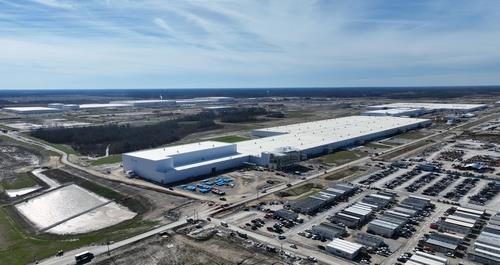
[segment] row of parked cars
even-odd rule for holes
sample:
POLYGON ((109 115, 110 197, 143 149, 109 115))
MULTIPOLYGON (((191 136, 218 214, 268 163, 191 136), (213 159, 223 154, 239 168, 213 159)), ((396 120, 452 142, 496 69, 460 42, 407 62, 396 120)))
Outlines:
POLYGON ((437 182, 433 185, 425 189, 422 193, 423 195, 432 196, 436 196, 440 193, 459 178, 459 176, 457 175, 446 175, 443 177, 437 182))
POLYGON ((476 186, 479 181, 479 179, 475 178, 465 178, 461 183, 454 187, 454 189, 444 195, 444 198, 449 199, 453 201, 458 201, 464 196, 472 189, 476 186))
POLYGON ((483 205, 497 195, 500 191, 500 183, 497 181, 491 181, 478 193, 469 197, 471 203, 479 205, 483 205))
POLYGON ((421 173, 421 171, 417 169, 414 169, 401 175, 386 183, 385 182, 385 187, 389 189, 393 189, 408 181, 421 173))
POLYGON ((398 169, 399 168, 394 167, 390 167, 388 168, 383 170, 377 173, 375 173, 371 175, 365 179, 361 181, 360 180, 360 184, 367 185, 369 185, 378 181, 386 177, 391 174, 395 173, 398 169))
POLYGON ((418 190, 432 181, 439 175, 434 173, 428 173, 420 177, 411 184, 404 188, 409 192, 414 192, 418 190))

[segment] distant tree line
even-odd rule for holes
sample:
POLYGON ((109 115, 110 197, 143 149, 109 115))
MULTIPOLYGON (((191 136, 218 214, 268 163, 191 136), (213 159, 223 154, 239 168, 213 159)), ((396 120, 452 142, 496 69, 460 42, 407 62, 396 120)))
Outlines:
POLYGON ((252 107, 248 108, 242 108, 233 110, 220 113, 219 116, 221 122, 233 123, 244 122, 252 121, 256 121, 258 116, 263 115, 267 115, 268 111, 264 108, 258 107, 252 107))
POLYGON ((198 119, 193 122, 185 123, 178 120, 163 121, 155 124, 140 126, 133 126, 129 124, 123 125, 115 125, 95 126, 75 128, 43 128, 33 131, 31 135, 49 142, 57 144, 67 144, 83 155, 98 156, 104 155, 108 146, 110 149, 110 154, 115 154, 156 147, 179 140, 192 133, 220 128, 222 126, 217 124, 211 119, 198 119))

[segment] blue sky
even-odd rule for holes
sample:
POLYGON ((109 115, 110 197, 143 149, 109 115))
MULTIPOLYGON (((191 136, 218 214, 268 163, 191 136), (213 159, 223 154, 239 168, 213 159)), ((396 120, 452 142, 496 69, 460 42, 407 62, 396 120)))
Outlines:
POLYGON ((478 85, 500 84, 500 0, 421 0, 417 1, 395 0, 338 1, 334 0, 235 0, 227 1, 135 0, 0 0, 0 89, 15 88, 170 88, 197 87, 291 87, 478 85))

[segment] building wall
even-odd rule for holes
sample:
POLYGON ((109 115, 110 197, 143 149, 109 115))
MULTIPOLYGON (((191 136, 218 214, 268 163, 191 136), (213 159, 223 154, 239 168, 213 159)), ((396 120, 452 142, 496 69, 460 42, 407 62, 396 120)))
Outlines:
POLYGON ((469 228, 461 226, 443 222, 440 226, 440 230, 449 231, 458 233, 466 235, 468 235, 471 231, 469 228))
POLYGON ((353 260, 359 253, 359 251, 357 251, 354 253, 348 253, 343 251, 336 248, 333 248, 327 245, 326 250, 329 252, 335 255, 342 257, 346 259, 353 260))
MULTIPOLYGON (((213 167, 217 171, 240 167, 246 162, 250 162, 262 166, 269 166, 271 154, 264 152, 257 156, 250 156, 241 157, 185 169, 181 171, 175 170, 175 167, 206 161, 214 160, 216 158, 228 157, 237 154, 237 144, 223 146, 204 149, 185 153, 179 150, 179 154, 172 155, 170 161, 168 158, 157 161, 147 161, 147 159, 134 158, 124 154, 123 157, 123 166, 125 171, 131 170, 137 173, 141 177, 162 183, 169 183, 187 178, 191 178, 212 173, 213 167)), ((389 129, 384 131, 333 143, 318 146, 300 151, 301 158, 321 154, 326 150, 331 150, 338 149, 363 143, 368 141, 385 137, 401 132, 420 127, 431 123, 431 121, 427 121, 416 124, 413 124, 394 129, 389 129)), ((283 134, 261 130, 258 130, 253 132, 263 136, 268 135, 283 134)))
POLYGON ((451 249, 443 246, 431 244, 427 242, 424 242, 423 245, 429 247, 434 251, 442 253, 446 253, 450 252, 454 253, 456 249, 451 249))
POLYGON ((371 224, 369 224, 367 230, 379 235, 386 237, 391 237, 396 233, 397 229, 393 229, 380 226, 371 224))
POLYGON ((123 154, 123 167, 125 171, 133 171, 140 177, 164 184, 168 184, 190 178, 211 174, 214 167, 216 172, 238 167, 248 160, 248 157, 238 157, 233 159, 229 159, 208 164, 188 168, 181 170, 176 170, 173 166, 173 162, 172 158, 167 158, 162 160, 154 161, 134 157, 123 154))
POLYGON ((233 155, 237 154, 236 149, 236 144, 227 145, 216 147, 211 147, 206 149, 189 152, 185 153, 181 153, 171 156, 173 159, 174 166, 185 165, 185 164, 194 163, 202 161, 206 161, 221 157, 233 155))

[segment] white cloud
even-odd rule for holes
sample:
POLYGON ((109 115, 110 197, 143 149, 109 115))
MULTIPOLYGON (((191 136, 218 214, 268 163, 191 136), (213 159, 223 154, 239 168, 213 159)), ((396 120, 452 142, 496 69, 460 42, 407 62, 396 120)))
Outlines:
MULTIPOLYGON (((140 86, 141 82, 163 86, 219 86, 236 85, 240 86, 291 85, 343 85, 370 82, 403 85, 407 82, 418 82, 411 85, 427 85, 431 83, 454 83, 458 80, 478 80, 481 76, 490 82, 494 79, 492 73, 499 70, 500 54, 500 19, 497 15, 500 10, 500 5, 481 1, 478 5, 463 1, 418 2, 418 11, 396 10, 391 6, 376 6, 376 1, 338 1, 162 1, 76 1, 35 0, 49 8, 62 9, 48 19, 45 13, 30 13, 30 7, 20 8, 7 4, 11 9, 0 28, 10 28, 10 31, 0 31, 0 73, 11 73, 22 70, 26 76, 43 74, 44 86, 82 86, 99 81, 104 84, 114 83, 118 86, 140 86)), ((5 77, 0 82, 0 87, 14 84, 5 77)), ((23 87, 23 79, 15 79, 17 85, 23 87)))
POLYGON ((74 3, 71 2, 73 1, 55 0, 32 0, 33 2, 50 7, 54 8, 67 9, 74 9, 75 7, 74 3))

